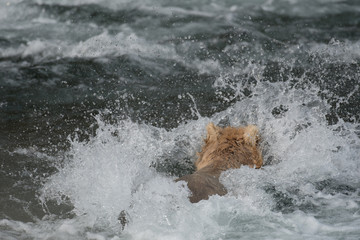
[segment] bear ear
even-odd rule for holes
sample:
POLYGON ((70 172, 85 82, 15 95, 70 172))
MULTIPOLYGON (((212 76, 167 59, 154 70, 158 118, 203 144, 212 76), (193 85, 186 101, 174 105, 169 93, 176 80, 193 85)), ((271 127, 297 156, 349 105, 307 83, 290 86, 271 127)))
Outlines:
POLYGON ((245 143, 255 147, 259 139, 258 131, 258 127, 254 125, 248 125, 248 126, 244 128, 244 135, 243 133, 244 141, 245 143))
POLYGON ((207 136, 206 140, 209 141, 214 141, 216 140, 219 133, 219 127, 215 126, 212 122, 208 124, 206 128, 207 130, 207 136))

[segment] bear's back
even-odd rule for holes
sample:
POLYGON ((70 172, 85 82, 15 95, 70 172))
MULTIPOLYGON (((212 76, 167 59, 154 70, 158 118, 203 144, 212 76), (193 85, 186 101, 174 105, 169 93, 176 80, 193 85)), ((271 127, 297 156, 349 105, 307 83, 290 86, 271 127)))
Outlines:
POLYGON ((219 177, 213 174, 207 173, 202 171, 198 171, 194 173, 189 175, 184 176, 176 180, 177 181, 183 181, 187 182, 187 185, 192 194, 189 198, 190 202, 195 203, 200 201, 201 200, 206 200, 212 195, 217 195, 215 194, 222 196, 228 193, 225 187, 220 183, 219 178, 219 177))

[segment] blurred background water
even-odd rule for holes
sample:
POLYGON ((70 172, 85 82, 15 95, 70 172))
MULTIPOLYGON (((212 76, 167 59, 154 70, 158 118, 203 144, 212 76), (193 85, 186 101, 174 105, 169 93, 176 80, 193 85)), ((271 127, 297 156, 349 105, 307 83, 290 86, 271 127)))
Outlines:
POLYGON ((0 239, 360 239, 360 211, 360 138, 360 3, 355 0, 263 0, 249 1, 188 0, 175 3, 168 0, 123 1, 107 0, 11 0, 0 2, 0 239), (260 127, 265 165, 261 171, 244 168, 226 171, 220 179, 229 190, 229 194, 223 197, 214 196, 197 204, 189 204, 187 190, 172 180, 192 171, 197 152, 201 147, 206 125, 209 121, 225 125, 256 124, 260 127), (122 210, 128 212, 129 224, 123 231, 117 218, 122 210))

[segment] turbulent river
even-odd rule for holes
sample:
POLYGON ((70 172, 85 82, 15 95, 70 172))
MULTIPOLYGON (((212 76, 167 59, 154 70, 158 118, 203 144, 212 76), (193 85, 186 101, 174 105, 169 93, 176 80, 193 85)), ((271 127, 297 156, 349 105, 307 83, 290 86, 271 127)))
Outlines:
POLYGON ((3 0, 0 6, 0 239, 165 239, 360 239, 360 2, 356 0, 182 0, 3 0), (260 171, 245 167, 225 171, 220 180, 229 189, 226 196, 213 196, 207 201, 191 204, 188 199, 189 192, 179 183, 173 182, 176 178, 194 171, 193 163, 206 135, 205 126, 210 123, 235 126, 255 124, 260 128, 264 166, 260 171), (128 224, 123 228, 118 219, 121 211, 127 214, 128 224))

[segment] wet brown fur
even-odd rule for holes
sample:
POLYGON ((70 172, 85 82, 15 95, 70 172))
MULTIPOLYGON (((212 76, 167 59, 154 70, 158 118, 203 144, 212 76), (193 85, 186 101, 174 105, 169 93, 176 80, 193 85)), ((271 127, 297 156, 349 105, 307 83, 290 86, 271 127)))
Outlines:
POLYGON ((222 128, 210 123, 207 127, 207 136, 205 140, 205 144, 199 154, 198 152, 198 158, 195 164, 196 168, 196 172, 192 174, 184 176, 175 181, 186 181, 188 186, 192 193, 189 198, 191 202, 195 203, 201 200, 205 200, 209 198, 209 196, 217 194, 221 196, 226 194, 227 192, 224 186, 219 182, 219 177, 222 172, 231 168, 240 168, 241 165, 246 165, 252 168, 260 168, 263 163, 262 155, 258 147, 259 136, 258 133, 258 128, 254 125, 249 125, 245 127, 241 127, 237 128, 233 127, 228 127, 222 128))

